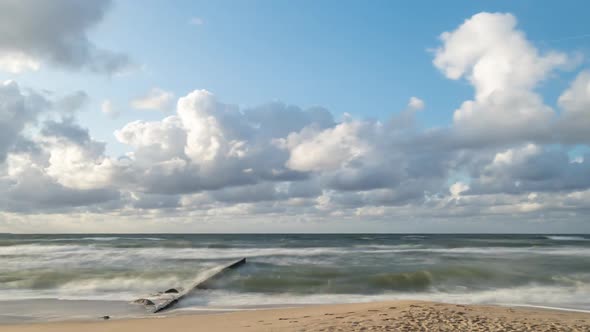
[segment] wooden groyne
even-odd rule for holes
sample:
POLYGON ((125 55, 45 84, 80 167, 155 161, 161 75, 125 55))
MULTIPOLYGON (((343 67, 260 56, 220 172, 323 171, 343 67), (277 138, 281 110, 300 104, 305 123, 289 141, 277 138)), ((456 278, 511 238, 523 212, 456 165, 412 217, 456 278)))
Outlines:
POLYGON ((210 276, 203 280, 197 282, 181 292, 173 288, 166 291, 161 295, 166 295, 166 298, 152 301, 147 299, 140 299, 134 302, 144 304, 148 308, 153 308, 152 313, 157 313, 170 308, 192 292, 197 289, 207 289, 211 282, 221 277, 225 273, 230 270, 235 269, 246 263, 246 258, 242 258, 227 265, 220 269, 210 276))

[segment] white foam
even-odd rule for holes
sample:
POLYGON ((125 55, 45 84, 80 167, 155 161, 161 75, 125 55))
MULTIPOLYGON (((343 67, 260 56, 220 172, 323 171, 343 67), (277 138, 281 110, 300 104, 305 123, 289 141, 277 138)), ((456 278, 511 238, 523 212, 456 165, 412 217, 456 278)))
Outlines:
MULTIPOLYGON (((166 240, 162 238, 152 237, 83 237, 81 238, 63 238, 41 239, 35 239, 29 241, 40 242, 69 242, 90 241, 105 241, 130 240, 136 240, 159 241, 166 240)), ((25 240, 28 241, 30 240, 25 240)))
POLYGON ((182 302, 180 307, 215 307, 220 308, 258 306, 270 306, 316 304, 352 303, 397 300, 420 300, 452 303, 475 304, 497 304, 516 303, 529 306, 550 304, 556 308, 571 308, 577 310, 590 310, 590 301, 587 295, 590 291, 590 286, 572 287, 542 286, 530 285, 522 287, 478 291, 462 293, 435 292, 425 293, 391 293, 370 295, 354 294, 321 294, 299 295, 289 293, 273 294, 251 293, 241 293, 221 291, 213 291, 203 292, 182 302))
POLYGON ((585 238, 581 236, 560 236, 554 235, 556 236, 546 236, 546 238, 551 240, 558 241, 590 241, 590 239, 585 238))
POLYGON ((499 305, 502 305, 514 307, 521 307, 534 308, 545 309, 561 311, 575 312, 586 313, 590 313, 590 310, 567 308, 550 306, 536 305, 525 304, 511 303, 499 303, 499 305))
POLYGON ((25 244, 27 245, 0 246, 0 255, 3 271, 19 271, 27 269, 88 268, 99 266, 107 268, 124 266, 129 267, 161 266, 169 264, 170 260, 200 260, 198 266, 217 260, 225 260, 243 258, 256 258, 260 261, 278 263, 281 258, 292 262, 316 260, 320 263, 325 263, 346 256, 361 254, 380 255, 399 254, 398 260, 410 257, 430 257, 434 254, 451 255, 501 255, 514 257, 516 255, 528 256, 533 255, 543 255, 577 257, 590 257, 590 248, 575 246, 530 247, 471 247, 449 248, 427 248, 417 245, 372 245, 348 247, 325 247, 291 248, 274 247, 266 248, 173 248, 165 247, 117 248, 95 244, 79 245, 69 244, 57 245, 25 244))

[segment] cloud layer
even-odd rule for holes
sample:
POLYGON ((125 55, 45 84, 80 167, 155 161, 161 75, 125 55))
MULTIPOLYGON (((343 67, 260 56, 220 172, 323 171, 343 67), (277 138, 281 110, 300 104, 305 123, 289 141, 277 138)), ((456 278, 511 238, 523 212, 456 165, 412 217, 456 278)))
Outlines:
MULTIPOLYGON (((539 51, 518 28, 514 15, 499 13, 479 13, 440 37, 440 44, 434 54, 433 64, 450 80, 464 80, 473 87, 474 96, 456 107, 450 127, 424 129, 417 124, 416 112, 429 112, 423 99, 410 96, 408 106, 384 120, 336 119, 329 110, 317 107, 307 109, 276 102, 246 109, 219 100, 207 90, 195 90, 175 101, 172 93, 153 88, 146 96, 130 102, 137 109, 174 110, 159 121, 131 121, 114 133, 117 140, 132 151, 123 156, 107 156, 104 143, 93 140, 90 132, 76 123, 75 111, 83 107, 88 96, 80 91, 57 101, 8 81, 0 85, 0 205, 6 220, 17 220, 24 215, 47 214, 60 216, 92 215, 96 218, 166 220, 173 225, 234 219, 297 223, 331 220, 366 222, 452 224, 457 220, 493 220, 536 221, 571 223, 569 230, 576 231, 590 206, 590 155, 586 154, 590 133, 590 73, 583 69, 551 107, 536 89, 560 71, 576 67, 577 57, 558 51, 539 51)), ((93 45, 85 38, 85 28, 99 21, 108 3, 96 2, 81 7, 82 14, 73 25, 78 28, 74 44, 61 49, 59 38, 37 49, 44 51, 41 60, 72 67, 93 67, 93 45)), ((35 37, 29 36, 10 49, 37 58, 35 37)), ((101 110, 110 115, 116 114, 111 102, 105 100, 101 110)), ((0 48, 11 43, 0 40, 0 48)), ((60 1, 65 6, 74 2, 60 1)), ((21 5, 26 12, 28 2, 21 5)))

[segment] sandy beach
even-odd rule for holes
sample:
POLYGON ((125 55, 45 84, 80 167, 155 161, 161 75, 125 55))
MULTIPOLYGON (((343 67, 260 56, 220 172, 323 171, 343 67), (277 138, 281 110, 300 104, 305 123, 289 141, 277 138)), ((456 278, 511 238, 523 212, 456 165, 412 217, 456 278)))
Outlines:
POLYGON ((389 302, 311 306, 298 308, 245 311, 218 314, 188 315, 169 317, 134 319, 116 319, 79 322, 59 322, 0 326, 2 332, 100 332, 106 331, 117 332, 206 331, 210 332, 235 331, 474 331, 533 331, 537 332, 550 331, 590 331, 590 314, 584 313, 528 308, 516 308, 496 306, 461 305, 414 301, 394 301, 389 302))

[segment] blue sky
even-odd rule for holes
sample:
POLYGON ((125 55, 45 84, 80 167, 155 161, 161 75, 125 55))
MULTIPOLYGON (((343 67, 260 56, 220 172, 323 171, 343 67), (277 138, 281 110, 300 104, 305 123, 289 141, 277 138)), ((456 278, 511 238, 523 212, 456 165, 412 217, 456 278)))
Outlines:
MULTIPOLYGON (((19 124, 14 134, 0 151, 7 169, 0 177, 13 187, 7 196, 20 194, 23 173, 10 170, 23 158, 38 161, 41 156, 23 155, 21 141, 28 140, 45 152, 39 165, 47 184, 75 196, 78 189, 89 195, 87 205, 70 200, 49 210, 22 207, 16 198, 6 204, 4 220, 47 218, 76 213, 92 214, 91 230, 104 230, 95 223, 107 214, 115 219, 154 218, 154 213, 173 220, 177 227, 198 212, 225 220, 242 208, 255 225, 283 214, 281 218, 318 221, 328 219, 379 219, 379 230, 412 229, 387 222, 416 208, 425 227, 441 225, 440 220, 471 230, 495 230, 491 223, 465 223, 466 218, 476 215, 483 219, 509 215, 530 222, 546 221, 546 229, 590 230, 580 215, 587 207, 589 165, 585 105, 584 87, 590 51, 590 27, 587 23, 588 4, 582 0, 541 4, 537 1, 414 1, 406 3, 390 1, 97 1, 89 5, 62 0, 40 6, 28 0, 16 5, 2 2, 5 22, 13 16, 18 27, 0 32, 0 59, 18 59, 23 54, 40 63, 40 70, 0 71, 0 81, 15 80, 25 100, 29 88, 42 94, 50 105, 72 92, 83 91, 89 97, 82 109, 65 115, 54 107, 48 112, 33 110, 35 117, 19 124), (140 110, 132 104, 154 88, 173 95, 172 106, 180 97, 196 109, 140 110), (95 51, 108 60, 120 54, 130 60, 109 73, 91 69, 99 61, 95 51), (188 163, 181 173, 177 168, 148 182, 128 179, 134 173, 149 178, 170 164, 182 161, 188 163), (499 85, 495 66, 481 77, 473 73, 491 62, 509 63, 499 85), (209 163, 223 152, 225 143, 228 157, 240 159, 241 175, 232 173, 237 161, 209 163), (89 53, 83 64, 57 57, 71 46, 73 54, 89 53), (100 110, 107 100, 119 114, 110 118, 100 110), (437 218, 438 210, 453 206, 457 213, 437 218), (267 191, 274 193, 253 202, 249 194, 267 191), (541 200, 557 194, 564 201, 553 205, 541 200), (461 46, 439 38, 445 32, 456 37, 461 46), (411 97, 419 99, 426 107, 407 105, 411 97), (194 106, 215 101, 215 111, 194 106), (488 95, 480 93, 489 85, 499 92, 488 95), (451 77, 456 66, 465 67, 459 77, 451 77), (330 113, 314 113, 313 107, 324 107, 330 113), (305 194, 283 191, 300 186, 305 194), (84 140, 68 143, 74 132, 84 140), (327 216, 324 204, 337 204, 327 216), (275 101, 299 108, 284 110, 275 101), (298 211, 283 208, 290 204, 303 207, 298 211), (270 118, 259 119, 265 106, 270 118), (99 174, 90 179, 76 173, 99 174), (118 164, 125 153, 129 164, 118 164), (491 36, 488 45, 475 45, 491 36), (62 136, 51 136, 59 126, 62 136), (168 183, 179 183, 178 188, 167 188, 168 183), (461 33, 478 34, 475 40, 461 33), (228 179, 209 184, 211 178, 228 179), (462 54, 477 54, 478 60, 462 54)), ((51 224, 66 231, 75 230, 66 224, 51 224)), ((535 229, 537 224, 525 223, 520 229, 535 229)), ((364 230, 362 222, 349 229, 364 230)))

